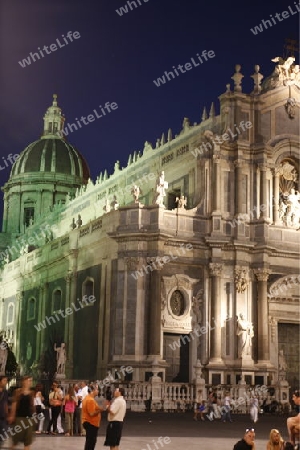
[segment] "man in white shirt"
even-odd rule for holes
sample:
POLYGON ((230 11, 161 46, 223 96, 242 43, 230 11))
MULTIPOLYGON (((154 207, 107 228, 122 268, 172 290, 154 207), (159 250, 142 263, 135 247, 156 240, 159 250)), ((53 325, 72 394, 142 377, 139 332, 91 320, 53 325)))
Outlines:
POLYGON ((123 425, 123 421, 126 413, 126 402, 124 398, 124 388, 116 388, 114 392, 114 398, 111 404, 107 407, 108 413, 108 420, 109 422, 107 428, 105 441, 103 446, 109 446, 111 450, 119 450, 119 445, 121 438, 123 425))
POLYGON ((80 383, 80 387, 76 395, 77 399, 80 400, 80 404, 78 408, 78 423, 80 427, 80 435, 85 437, 86 433, 84 429, 82 426, 82 402, 87 395, 88 395, 88 387, 85 381, 83 381, 80 383))

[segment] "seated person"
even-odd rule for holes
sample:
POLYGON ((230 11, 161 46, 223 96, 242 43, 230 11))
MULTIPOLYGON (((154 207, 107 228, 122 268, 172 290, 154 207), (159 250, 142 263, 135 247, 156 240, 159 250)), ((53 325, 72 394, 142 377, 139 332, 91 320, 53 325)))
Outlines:
POLYGON ((288 418, 287 421, 287 427, 289 435, 289 439, 292 444, 295 445, 297 439, 299 442, 300 436, 300 415, 299 411, 300 401, 300 397, 299 390, 295 390, 293 394, 292 398, 294 402, 297 409, 298 413, 296 416, 288 418))
POLYGON ((271 429, 269 440, 267 444, 266 450, 284 450, 284 441, 280 434, 280 432, 276 429, 271 429))

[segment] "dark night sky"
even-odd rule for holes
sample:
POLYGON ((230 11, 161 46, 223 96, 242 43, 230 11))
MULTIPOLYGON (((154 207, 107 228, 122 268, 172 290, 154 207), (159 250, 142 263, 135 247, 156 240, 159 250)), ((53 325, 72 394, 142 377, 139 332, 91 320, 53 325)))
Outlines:
MULTIPOLYGON (((200 122, 203 106, 208 108, 213 100, 219 113, 218 96, 226 90, 226 84, 231 82, 235 64, 240 63, 245 76, 243 86, 245 92, 252 91, 252 76, 255 64, 261 65, 261 73, 268 77, 275 65, 270 60, 276 56, 283 56, 285 37, 299 38, 299 12, 254 35, 250 30, 272 14, 281 13, 291 7, 293 12, 297 11, 294 0, 242 1, 159 0, 140 0, 141 5, 120 17, 115 10, 126 4, 125 0, 34 0, 2 0, 0 4, 0 103, 1 157, 21 152, 29 143, 39 138, 42 132, 44 113, 52 101, 52 93, 58 93, 58 103, 69 122, 74 122, 76 117, 87 116, 106 102, 118 102, 117 110, 71 134, 69 140, 86 158, 90 166, 93 180, 105 167, 111 174, 116 159, 120 160, 121 167, 127 165, 128 155, 135 150, 142 150, 146 139, 155 146, 156 139, 171 126, 174 135, 180 132, 184 116, 189 117, 191 122, 200 122), (204 50, 213 50, 216 56, 158 88, 152 81, 174 66, 184 64, 204 50), (24 68, 17 63, 39 47, 48 46, 69 31, 79 31, 80 38, 24 68)), ((0 170, 0 186, 9 178, 9 169, 0 170)))

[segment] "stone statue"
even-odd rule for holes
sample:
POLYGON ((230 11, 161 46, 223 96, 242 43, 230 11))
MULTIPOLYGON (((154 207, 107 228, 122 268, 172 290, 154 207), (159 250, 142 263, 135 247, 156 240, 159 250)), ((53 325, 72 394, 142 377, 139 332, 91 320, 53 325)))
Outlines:
POLYGON ((271 60, 274 62, 278 62, 278 72, 285 78, 290 78, 290 68, 294 62, 295 61, 295 57, 291 56, 293 57, 288 57, 285 61, 284 59, 280 57, 276 57, 273 59, 271 60))
POLYGON ((72 222, 70 226, 70 229, 73 230, 76 228, 75 218, 72 218, 72 222))
POLYGON ((139 197, 141 193, 140 188, 136 185, 135 184, 131 190, 131 194, 133 195, 134 203, 139 203, 139 197))
POLYGON ((176 197, 177 208, 180 209, 185 209, 187 202, 187 200, 184 195, 179 196, 181 197, 176 197))
POLYGON ((278 367, 279 371, 286 371, 288 366, 287 365, 285 357, 283 353, 283 350, 279 350, 278 361, 278 367))
POLYGON ((166 196, 166 189, 168 189, 168 182, 165 181, 164 175, 164 171, 162 171, 157 181, 156 190, 156 196, 155 203, 159 205, 163 205, 163 201, 165 196, 166 196))
POLYGON ((113 200, 111 204, 111 205, 114 210, 117 210, 119 208, 119 204, 115 195, 113 196, 113 200))
POLYGON ((8 354, 8 350, 6 342, 2 341, 0 347, 0 375, 5 375, 5 371, 7 360, 8 354))
POLYGON ((109 213, 111 211, 111 207, 109 199, 106 199, 106 202, 103 208, 103 210, 107 213, 109 213))
POLYGON ((252 339, 254 336, 254 331, 252 323, 245 319, 244 315, 241 312, 237 321, 237 331, 236 333, 238 337, 238 357, 240 358, 247 355, 251 355, 252 339))
POLYGON ((293 225, 295 226, 299 224, 300 214, 300 204, 299 202, 300 198, 300 194, 292 188, 287 201, 288 210, 289 222, 293 225))
POLYGON ((6 263, 7 265, 10 261, 10 255, 7 253, 4 258, 5 265, 6 263))
POLYGON ((82 221, 81 216, 82 215, 78 214, 78 218, 76 222, 77 226, 77 228, 80 228, 81 227, 83 222, 82 221))
POLYGON ((61 343, 61 346, 59 347, 56 346, 56 342, 54 345, 54 349, 57 353, 56 357, 57 361, 57 374, 61 374, 61 375, 65 374, 66 353, 65 344, 66 343, 61 343))
POLYGON ((286 223, 286 214, 287 206, 285 202, 283 201, 281 201, 279 205, 279 219, 283 221, 282 222, 286 223))

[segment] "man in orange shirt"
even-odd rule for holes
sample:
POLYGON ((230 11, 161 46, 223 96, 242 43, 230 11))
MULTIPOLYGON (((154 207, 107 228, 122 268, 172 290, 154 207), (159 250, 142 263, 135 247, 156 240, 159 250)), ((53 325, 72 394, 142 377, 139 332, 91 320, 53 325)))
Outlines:
POLYGON ((94 450, 97 440, 97 434, 101 419, 101 412, 107 409, 107 405, 104 409, 100 408, 94 398, 98 395, 98 389, 99 389, 97 385, 89 385, 89 394, 83 399, 82 406, 82 421, 83 427, 86 431, 86 440, 84 450, 94 450))

